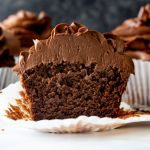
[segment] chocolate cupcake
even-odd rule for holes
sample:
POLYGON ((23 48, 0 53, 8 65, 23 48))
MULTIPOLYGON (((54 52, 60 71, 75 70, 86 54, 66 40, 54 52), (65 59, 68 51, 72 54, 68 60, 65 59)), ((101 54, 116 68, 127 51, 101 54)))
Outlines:
POLYGON ((112 31, 112 33, 117 35, 125 42, 127 46, 126 51, 125 53, 131 57, 134 58, 144 60, 150 60, 150 6, 148 3, 145 7, 141 7, 141 8, 137 17, 136 18, 132 18, 124 21, 122 25, 117 27, 117 28, 112 31))
POLYGON ((45 119, 58 119, 75 118, 81 115, 105 117, 116 117, 119 109, 122 94, 124 91, 129 77, 131 73, 134 73, 134 66, 131 58, 124 54, 123 53, 125 49, 123 41, 118 37, 110 33, 101 34, 97 31, 91 30, 79 23, 74 22, 70 25, 66 24, 58 24, 53 30, 51 36, 48 40, 34 40, 35 45, 30 48, 29 52, 21 52, 20 57, 20 63, 13 68, 13 71, 17 73, 17 75, 21 75, 20 81, 24 89, 26 98, 28 98, 28 103, 31 117, 34 121, 45 119))
POLYGON ((21 46, 25 47, 32 46, 33 44, 33 39, 45 39, 49 37, 51 33, 52 28, 51 27, 51 18, 44 12, 43 11, 39 13, 39 15, 36 14, 28 11, 22 10, 21 10, 16 13, 18 14, 11 15, 6 19, 2 22, 0 24, 3 28, 3 29, 8 30, 13 34, 19 38, 21 42, 21 46))
POLYGON ((131 104, 142 107, 145 106, 150 106, 150 94, 149 96, 150 90, 150 6, 148 3, 146 6, 142 6, 136 18, 132 18, 127 20, 123 22, 123 24, 119 26, 111 32, 119 36, 125 43, 127 47, 125 53, 131 57, 133 59, 135 67, 135 76, 131 76, 128 83, 127 90, 123 96, 123 101, 128 102, 126 103, 131 104))
POLYGON ((13 69, 10 67, 14 67, 19 59, 18 58, 20 51, 20 41, 12 34, 7 31, 3 30, 0 26, 0 89, 4 88, 5 87, 9 84, 12 83, 14 83, 19 80, 19 77, 16 77, 14 73, 11 70, 13 69))

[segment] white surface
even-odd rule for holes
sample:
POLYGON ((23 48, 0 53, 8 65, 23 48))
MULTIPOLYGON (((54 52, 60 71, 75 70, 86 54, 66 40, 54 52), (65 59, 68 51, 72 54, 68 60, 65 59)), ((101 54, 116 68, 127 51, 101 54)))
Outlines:
POLYGON ((63 134, 45 133, 28 129, 20 128, 15 127, 5 123, 4 122, 0 120, 0 150, 85 150, 120 150, 150 150, 150 122, 146 122, 132 123, 124 126, 117 129, 107 131, 97 132, 93 132, 68 134, 63 134), (2 132, 1 129, 6 129, 2 132))

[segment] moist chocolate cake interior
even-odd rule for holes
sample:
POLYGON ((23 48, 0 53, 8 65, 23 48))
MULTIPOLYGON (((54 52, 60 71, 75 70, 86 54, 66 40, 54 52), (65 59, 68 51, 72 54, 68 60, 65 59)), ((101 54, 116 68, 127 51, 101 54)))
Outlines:
POLYGON ((30 98, 32 117, 34 120, 49 119, 54 119, 75 118, 81 115, 91 116, 93 115, 101 117, 117 117, 117 114, 121 100, 121 96, 125 88, 127 82, 127 78, 125 79, 121 78, 120 71, 119 73, 117 68, 109 67, 103 70, 99 71, 94 71, 95 66, 94 62, 90 67, 85 67, 85 65, 80 63, 76 64, 71 64, 67 62, 63 62, 62 64, 54 65, 52 63, 46 64, 42 64, 26 71, 23 75, 21 79, 26 90, 27 94, 30 98))

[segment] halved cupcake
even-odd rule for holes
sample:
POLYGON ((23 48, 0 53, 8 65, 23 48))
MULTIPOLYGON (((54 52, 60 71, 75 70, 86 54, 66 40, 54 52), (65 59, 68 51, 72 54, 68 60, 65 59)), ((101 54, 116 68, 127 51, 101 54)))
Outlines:
POLYGON ((17 75, 21 75, 20 81, 24 89, 26 98, 27 98, 31 117, 34 121, 45 119, 58 119, 75 118, 82 115, 90 116, 109 117, 117 117, 121 100, 122 93, 124 92, 129 77, 131 73, 134 73, 134 66, 131 58, 124 54, 125 47, 123 41, 118 37, 110 33, 102 34, 94 30, 90 30, 84 25, 74 22, 70 25, 66 24, 59 24, 54 28, 50 37, 46 40, 34 40, 35 45, 30 48, 29 52, 21 52, 20 56, 21 58, 19 64, 13 68, 13 71, 17 73, 17 75))

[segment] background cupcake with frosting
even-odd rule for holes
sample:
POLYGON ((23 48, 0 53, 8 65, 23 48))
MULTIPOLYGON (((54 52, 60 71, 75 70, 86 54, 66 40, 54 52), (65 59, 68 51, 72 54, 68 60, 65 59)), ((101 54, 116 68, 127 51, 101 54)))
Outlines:
POLYGON ((117 35, 122 39, 123 39, 127 47, 126 51, 125 53, 131 57, 133 59, 135 67, 135 76, 133 75, 130 76, 130 79, 128 83, 127 89, 123 96, 122 100, 128 103, 129 104, 137 105, 141 107, 150 106, 150 4, 147 4, 144 8, 144 6, 141 7, 139 12, 136 18, 132 18, 124 21, 122 25, 119 26, 115 29, 112 32, 117 35))
POLYGON ((51 24, 51 17, 47 15, 44 11, 42 11, 38 14, 29 11, 21 10, 15 14, 11 15, 6 19, 1 22, 0 25, 3 29, 7 30, 14 35, 20 40, 21 44, 21 49, 24 50, 28 50, 34 43, 33 44, 33 39, 44 39, 48 38, 51 34, 51 29, 52 31, 51 24))
POLYGON ((16 78, 15 73, 12 72, 12 67, 14 67, 17 63, 18 65, 19 60, 20 46, 20 41, 12 34, 5 30, 0 27, 0 90, 5 87, 9 85, 10 83, 14 83, 19 80, 19 77, 17 77, 16 78))

